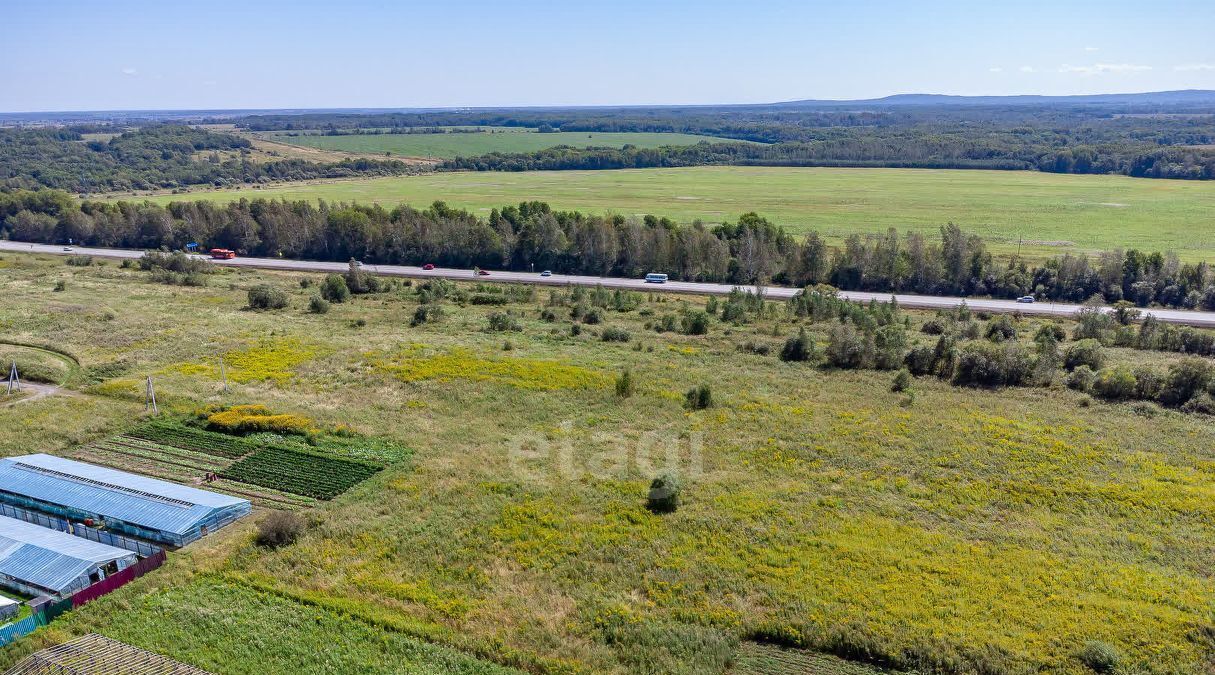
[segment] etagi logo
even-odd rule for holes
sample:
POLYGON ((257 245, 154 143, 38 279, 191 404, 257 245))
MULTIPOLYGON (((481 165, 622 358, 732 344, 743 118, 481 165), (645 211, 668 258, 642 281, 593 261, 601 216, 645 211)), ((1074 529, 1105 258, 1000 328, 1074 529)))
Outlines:
POLYGON ((561 423, 555 433, 546 435, 539 433, 518 435, 508 442, 508 457, 510 472, 522 481, 536 483, 564 482, 585 477, 604 479, 650 478, 660 473, 672 473, 687 478, 694 478, 704 474, 703 435, 698 431, 680 433, 673 430, 657 430, 646 433, 635 439, 630 439, 608 432, 576 433, 573 422, 568 420, 561 423))

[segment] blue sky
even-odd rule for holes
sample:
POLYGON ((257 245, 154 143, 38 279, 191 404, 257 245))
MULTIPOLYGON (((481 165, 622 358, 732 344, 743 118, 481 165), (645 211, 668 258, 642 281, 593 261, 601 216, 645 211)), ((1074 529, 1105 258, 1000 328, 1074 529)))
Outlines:
POLYGON ((1077 94, 1215 87, 1215 0, 898 1, 719 1, 643 0, 540 2, 535 1, 321 2, 228 2, 7 0, 0 72, 0 111, 130 109, 674 104, 767 102, 808 98, 866 98, 898 93, 1001 94, 1077 94))

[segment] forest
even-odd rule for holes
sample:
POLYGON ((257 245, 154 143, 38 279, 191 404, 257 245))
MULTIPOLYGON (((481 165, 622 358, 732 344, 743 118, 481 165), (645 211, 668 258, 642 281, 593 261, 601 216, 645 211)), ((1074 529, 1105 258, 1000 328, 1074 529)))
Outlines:
POLYGON ((563 273, 634 277, 653 271, 667 272, 675 279, 746 284, 829 285, 842 289, 1010 298, 1032 293, 1042 299, 1081 302, 1097 297, 1105 302, 1215 309, 1215 278, 1207 263, 1181 263, 1172 253, 1112 250, 1096 256, 1065 254, 1038 263, 993 257, 980 237, 943 222, 937 238, 897 230, 848 237, 841 246, 829 246, 822 235, 812 231, 799 240, 760 215, 751 212, 730 223, 680 225, 667 217, 602 216, 554 210, 542 201, 494 208, 486 218, 437 202, 421 210, 403 204, 389 210, 379 205, 255 199, 220 205, 203 201, 181 201, 162 206, 150 203, 78 201, 62 191, 20 191, 0 193, 0 236, 22 241, 155 249, 180 249, 190 242, 236 250, 243 255, 339 261, 358 259, 369 263, 420 264, 529 271, 547 269, 563 273))
POLYGON ((82 192, 98 192, 143 189, 168 189, 194 185, 224 186, 234 184, 365 175, 394 175, 407 172, 408 166, 399 161, 358 159, 332 163, 318 163, 295 159, 261 162, 251 161, 245 154, 252 145, 248 139, 179 124, 158 124, 125 131, 103 125, 55 128, 0 129, 0 189, 47 187, 82 192), (107 140, 89 140, 85 134, 122 131, 107 140))

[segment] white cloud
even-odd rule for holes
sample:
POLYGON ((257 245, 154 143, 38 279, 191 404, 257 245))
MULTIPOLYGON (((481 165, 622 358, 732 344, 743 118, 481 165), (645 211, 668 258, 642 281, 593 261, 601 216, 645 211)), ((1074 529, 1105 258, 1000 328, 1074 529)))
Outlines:
POLYGON ((123 68, 121 72, 125 75, 132 76, 137 74, 137 70, 132 67, 123 68))
POLYGON ((1023 73, 1032 73, 1036 71, 1032 66, 1024 65, 1019 68, 1019 71, 1023 73))
POLYGON ((1083 51, 1090 52, 1094 52, 1099 51, 1099 47, 1090 46, 1086 46, 1083 51))
POLYGON ((999 73, 1003 72, 1003 68, 1001 67, 992 67, 988 69, 988 72, 995 73, 999 73))
POLYGON ((1118 74, 1140 72, 1152 70, 1152 66, 1129 64, 1116 64, 1098 63, 1093 65, 1083 66, 1073 66, 1066 63, 1057 70, 1061 73, 1071 73, 1089 76, 1093 75, 1117 73, 1118 74))
POLYGON ((1192 63, 1190 64, 1185 64, 1174 66, 1174 70, 1182 72, 1207 71, 1215 70, 1215 64, 1205 63, 1192 63))

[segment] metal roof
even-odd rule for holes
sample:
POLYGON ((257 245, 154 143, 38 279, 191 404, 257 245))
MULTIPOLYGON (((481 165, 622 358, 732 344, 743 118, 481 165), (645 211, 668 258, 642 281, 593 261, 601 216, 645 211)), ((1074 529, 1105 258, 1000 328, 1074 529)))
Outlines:
POLYGON ((134 563, 137 557, 132 552, 5 516, 0 516, 0 572, 22 582, 57 592, 71 585, 73 581, 100 565, 125 558, 134 563))
POLYGON ((81 462, 40 453, 0 459, 0 490, 157 530, 179 534, 187 533, 215 511, 250 503, 243 499, 81 462))

